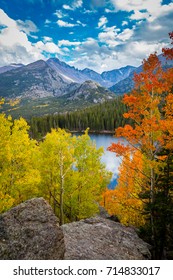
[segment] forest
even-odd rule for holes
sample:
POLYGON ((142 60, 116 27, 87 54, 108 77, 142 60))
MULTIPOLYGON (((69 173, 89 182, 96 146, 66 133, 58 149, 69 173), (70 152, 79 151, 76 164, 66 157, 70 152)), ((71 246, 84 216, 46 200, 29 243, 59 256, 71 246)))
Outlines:
POLYGON ((89 107, 81 110, 77 110, 77 111, 58 114, 50 115, 39 117, 32 117, 29 122, 30 128, 30 132, 33 138, 38 139, 46 135, 46 133, 51 131, 51 128, 63 128, 70 131, 74 132, 75 131, 80 132, 84 130, 89 127, 91 132, 114 132, 116 127, 117 128, 120 126, 124 126, 125 123, 130 123, 130 120, 123 118, 123 114, 127 111, 127 107, 122 101, 122 97, 120 96, 114 99, 106 101, 100 104, 89 107))
MULTIPOLYGON (((125 94, 123 98, 81 111, 59 115, 46 116, 41 118, 32 118, 30 125, 22 118, 14 120, 10 117, 0 114, 0 202, 0 212, 4 212, 10 208, 32 197, 44 197, 52 207, 61 224, 78 220, 89 217, 98 212, 99 205, 103 206, 109 214, 117 216, 121 223, 137 228, 140 236, 152 246, 152 259, 173 259, 173 149, 173 68, 163 69, 156 52, 143 61, 143 72, 134 75, 134 87, 130 94, 125 94), (108 149, 116 155, 122 157, 122 162, 119 171, 118 186, 113 190, 109 190, 107 186, 111 175, 100 161, 103 153, 103 148, 97 149, 95 144, 91 140, 88 134, 88 126, 93 130, 112 130, 116 128, 115 135, 126 139, 129 145, 124 145, 120 142, 112 144, 108 149), (69 130, 85 130, 81 136, 72 136, 69 130)), ((173 48, 162 48, 162 53, 167 60, 173 59, 173 48)), ((173 45, 173 31, 169 36, 173 45)))

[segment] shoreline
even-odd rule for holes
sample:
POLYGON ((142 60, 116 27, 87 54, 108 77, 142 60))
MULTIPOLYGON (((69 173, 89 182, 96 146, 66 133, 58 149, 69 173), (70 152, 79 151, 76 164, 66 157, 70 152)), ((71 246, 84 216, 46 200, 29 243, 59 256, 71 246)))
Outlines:
MULTIPOLYGON (((89 130, 88 134, 107 134, 114 135, 115 133, 115 131, 103 130, 99 131, 95 130, 89 130)), ((70 130, 70 133, 74 134, 75 133, 84 133, 85 130, 70 130)))

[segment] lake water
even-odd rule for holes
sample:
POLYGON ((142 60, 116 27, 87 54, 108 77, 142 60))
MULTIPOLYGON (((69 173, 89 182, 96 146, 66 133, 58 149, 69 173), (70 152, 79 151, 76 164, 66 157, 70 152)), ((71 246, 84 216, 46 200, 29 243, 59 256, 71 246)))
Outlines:
POLYGON ((104 154, 102 157, 103 164, 104 162, 106 166, 106 169, 112 172, 113 174, 111 181, 108 187, 112 189, 114 189, 116 185, 118 176, 118 168, 121 162, 121 158, 120 157, 116 157, 116 154, 109 151, 107 151, 107 149, 113 142, 116 143, 120 140, 112 135, 106 134, 89 134, 92 140, 96 142, 96 144, 97 148, 102 147, 104 148, 104 154))

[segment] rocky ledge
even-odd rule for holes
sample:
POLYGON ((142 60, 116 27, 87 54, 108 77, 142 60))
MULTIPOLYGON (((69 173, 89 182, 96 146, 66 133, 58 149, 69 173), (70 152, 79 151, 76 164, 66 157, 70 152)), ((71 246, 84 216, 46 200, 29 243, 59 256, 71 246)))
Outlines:
POLYGON ((127 260, 136 259, 134 260, 150 259, 149 245, 142 241, 138 236, 134 229, 130 227, 126 227, 119 223, 97 216, 98 217, 91 218, 68 224, 63 225, 62 227, 64 235, 65 245, 66 249, 64 258, 67 259, 80 260, 78 259, 89 260, 127 260))
POLYGON ((87 260, 106 260, 113 259, 111 260, 150 259, 149 245, 139 238, 137 234, 133 228, 126 227, 117 222, 99 216, 64 225, 60 227, 58 221, 51 208, 45 200, 41 198, 36 198, 27 201, 13 208, 0 216, 0 259, 24 259, 22 260, 48 259, 52 260, 59 259, 67 259, 76 260, 80 259, 87 260))

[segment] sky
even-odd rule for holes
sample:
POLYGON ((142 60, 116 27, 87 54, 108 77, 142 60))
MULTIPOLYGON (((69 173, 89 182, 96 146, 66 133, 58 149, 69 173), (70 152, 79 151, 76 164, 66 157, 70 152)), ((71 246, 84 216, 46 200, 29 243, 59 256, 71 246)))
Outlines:
POLYGON ((0 66, 7 65, 13 63, 20 63, 27 64, 40 59, 46 60, 52 57, 56 57, 72 66, 79 69, 90 68, 100 73, 128 65, 139 66, 144 58, 147 58, 149 54, 154 52, 161 53, 162 48, 169 45, 169 38, 168 33, 173 31, 173 0, 67 0, 0 0, 0 66))

